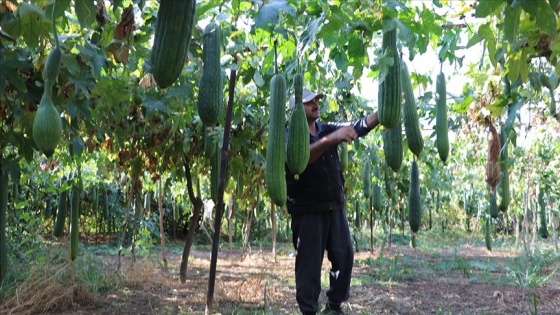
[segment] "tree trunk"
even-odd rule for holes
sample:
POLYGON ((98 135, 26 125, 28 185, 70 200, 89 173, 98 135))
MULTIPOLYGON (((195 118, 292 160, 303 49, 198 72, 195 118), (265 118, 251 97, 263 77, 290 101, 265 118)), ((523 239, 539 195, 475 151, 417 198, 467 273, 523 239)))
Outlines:
POLYGON ((234 214, 236 209, 234 208, 235 206, 234 202, 233 195, 230 196, 230 201, 228 217, 227 216, 228 224, 228 234, 229 246, 230 250, 233 249, 233 220, 234 214))
MULTIPOLYGON (((217 262, 217 258, 219 247, 219 237, 224 205, 223 198, 225 187, 228 162, 230 139, 231 125, 234 97, 236 77, 236 70, 231 69, 230 74, 228 90, 228 100, 224 127, 223 140, 223 144, 221 152, 217 152, 214 154, 221 154, 220 180, 219 181, 216 212, 215 217, 215 229, 212 247, 207 295, 205 310, 205 314, 208 315, 212 314, 212 306, 217 262)), ((237 57, 234 55, 234 63, 237 63, 237 57)))
POLYGON ((129 207, 131 206, 129 200, 128 195, 125 210, 125 221, 122 228, 120 239, 120 244, 118 253, 118 257, 117 272, 120 271, 121 265, 122 250, 124 245, 124 240, 130 216, 129 213, 129 207))
POLYGON ((271 220, 272 228, 271 226, 272 232, 272 255, 274 259, 275 263, 277 261, 276 254, 276 237, 277 231, 276 216, 275 205, 272 201, 271 204, 271 220))
POLYGON ((249 209, 246 213, 245 221, 243 231, 243 255, 247 255, 248 252, 249 254, 251 250, 249 242, 250 235, 252 222, 253 212, 254 207, 257 205, 253 205, 253 209, 249 209))
POLYGON ((513 222, 515 230, 515 245, 516 247, 519 245, 520 235, 520 228, 519 223, 520 219, 518 215, 514 215, 513 220, 513 222))
MULTIPOLYGON (((558 256, 559 252, 558 243, 558 238, 556 222, 557 219, 553 211, 550 211, 550 220, 552 228, 552 236, 554 247, 554 251, 557 256, 558 256)), ((553 208, 552 207, 552 204, 550 204, 549 209, 553 208)))
POLYGON ((529 203, 529 192, 525 190, 524 203, 524 212, 523 221, 522 228, 523 226, 522 233, 523 233, 522 237, 525 253, 525 254, 529 254, 528 242, 527 238, 529 231, 528 227, 528 223, 529 203))
POLYGON ((538 215, 537 213, 538 209, 538 205, 535 203, 532 204, 532 209, 531 213, 532 217, 532 252, 533 254, 536 250, 538 245, 538 225, 537 223, 538 219, 538 215))
POLYGON ((374 221, 374 211, 375 211, 372 205, 372 197, 370 197, 369 204, 369 217, 370 237, 370 253, 373 254, 374 248, 374 221))
MULTIPOLYGON (((0 283, 4 283, 6 277, 8 268, 7 267, 8 263, 7 256, 8 252, 7 248, 6 229, 7 212, 8 198, 8 176, 7 171, 2 169, 2 164, 0 161, 0 283)), ((2 155, 0 150, 0 157, 2 155)))
POLYGON ((181 283, 185 283, 187 278, 188 264, 188 259, 190 254, 190 250, 193 242, 195 233, 199 226, 200 218, 202 213, 203 203, 200 197, 200 189, 198 189, 198 196, 195 196, 193 187, 193 183, 189 167, 190 163, 187 157, 185 155, 184 168, 185 174, 187 181, 187 189, 190 200, 193 206, 193 213, 190 220, 187 234, 186 239, 181 258, 180 269, 180 277, 181 283))
POLYGON ((474 237, 474 235, 477 230, 480 218, 481 212, 480 201, 478 201, 477 204, 477 213, 471 235, 469 242, 470 243, 472 244, 472 241, 474 237))
POLYGON ((161 242, 162 260, 163 262, 164 270, 166 273, 168 269, 165 242, 164 219, 164 215, 162 197, 163 192, 162 189, 161 177, 160 177, 158 185, 158 198, 159 218, 160 238, 161 242))

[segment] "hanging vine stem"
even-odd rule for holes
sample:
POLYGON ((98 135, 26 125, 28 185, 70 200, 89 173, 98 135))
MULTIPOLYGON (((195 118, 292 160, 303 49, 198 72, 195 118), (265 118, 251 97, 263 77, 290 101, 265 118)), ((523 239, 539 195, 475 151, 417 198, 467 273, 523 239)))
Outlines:
POLYGON ((277 41, 275 38, 274 43, 274 73, 277 74, 278 74, 278 66, 277 55, 278 57, 277 50, 277 41))
POLYGON ((55 18, 54 14, 57 0, 53 0, 53 5, 51 15, 53 32, 55 43, 55 47, 60 48, 58 35, 56 28, 55 18))

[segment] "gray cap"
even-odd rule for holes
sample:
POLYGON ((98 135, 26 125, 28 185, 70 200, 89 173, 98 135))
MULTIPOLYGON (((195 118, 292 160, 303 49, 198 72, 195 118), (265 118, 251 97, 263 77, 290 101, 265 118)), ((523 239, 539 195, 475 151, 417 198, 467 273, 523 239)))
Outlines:
MULTIPOLYGON (((305 103, 317 98, 318 99, 323 99, 325 95, 322 93, 315 93, 307 89, 303 89, 302 98, 302 102, 305 103)), ((295 94, 292 94, 290 98, 289 97, 290 110, 291 108, 292 110, 295 105, 295 94)))

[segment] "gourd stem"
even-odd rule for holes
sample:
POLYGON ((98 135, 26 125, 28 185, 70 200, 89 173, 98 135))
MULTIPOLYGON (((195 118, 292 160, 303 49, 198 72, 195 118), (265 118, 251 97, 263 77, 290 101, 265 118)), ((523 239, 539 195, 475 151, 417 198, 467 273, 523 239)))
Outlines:
POLYGON ((277 40, 274 40, 274 69, 275 67, 274 73, 277 74, 278 74, 278 70, 277 57, 277 40))
POLYGON ((59 40, 56 28, 54 12, 55 12, 56 0, 53 0, 52 15, 52 24, 54 36, 55 43, 56 47, 60 47, 59 44, 59 40))

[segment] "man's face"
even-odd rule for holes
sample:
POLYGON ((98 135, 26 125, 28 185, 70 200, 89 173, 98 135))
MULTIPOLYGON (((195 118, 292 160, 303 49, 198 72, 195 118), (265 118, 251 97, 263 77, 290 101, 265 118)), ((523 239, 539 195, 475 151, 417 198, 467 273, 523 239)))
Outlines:
POLYGON ((306 115, 308 121, 314 121, 320 117, 320 113, 319 109, 318 100, 319 99, 315 98, 309 102, 303 103, 303 105, 306 115))

